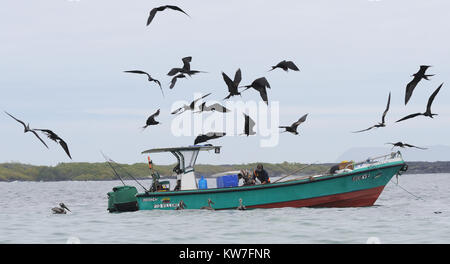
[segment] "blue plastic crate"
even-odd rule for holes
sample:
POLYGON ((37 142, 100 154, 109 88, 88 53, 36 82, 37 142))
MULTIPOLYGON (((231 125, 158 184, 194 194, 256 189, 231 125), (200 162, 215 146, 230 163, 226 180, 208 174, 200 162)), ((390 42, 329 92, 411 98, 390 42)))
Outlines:
POLYGON ((238 185, 238 177, 235 173, 234 175, 227 175, 219 177, 216 180, 217 188, 233 187, 237 187, 238 185))

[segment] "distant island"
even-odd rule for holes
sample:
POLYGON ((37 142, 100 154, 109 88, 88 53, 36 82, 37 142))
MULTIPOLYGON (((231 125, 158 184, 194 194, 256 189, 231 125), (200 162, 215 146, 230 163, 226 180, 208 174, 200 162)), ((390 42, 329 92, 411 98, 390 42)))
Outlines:
MULTIPOLYGON (((112 170, 107 163, 61 163, 55 166, 39 166, 16 163, 2 163, 0 166, 0 182, 19 181, 88 181, 117 180, 117 178, 112 170)), ((439 161, 435 162, 407 162, 409 168, 406 174, 450 173, 450 161, 439 161)), ((234 165, 205 165, 200 164, 196 165, 196 175, 207 177, 217 173, 245 169, 253 170, 256 166, 256 162, 247 164, 234 165)), ((139 179, 148 179, 150 174, 147 163, 137 163, 132 165, 124 164, 119 164, 115 165, 117 172, 125 177, 128 173, 139 179)), ((274 177, 286 175, 298 170, 306 165, 305 164, 284 162, 275 164, 267 163, 263 163, 270 176, 274 177)), ((335 163, 326 163, 322 164, 314 164, 300 171, 297 175, 310 175, 324 173, 328 171, 335 163)), ((154 167, 162 176, 170 177, 172 174, 172 170, 175 165, 159 165, 155 164, 154 167)))

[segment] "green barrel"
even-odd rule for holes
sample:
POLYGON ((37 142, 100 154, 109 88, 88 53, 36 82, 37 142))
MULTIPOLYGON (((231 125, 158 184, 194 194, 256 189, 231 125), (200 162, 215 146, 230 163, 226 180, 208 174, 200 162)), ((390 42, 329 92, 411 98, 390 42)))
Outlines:
POLYGON ((136 200, 137 189, 133 186, 115 186, 112 192, 107 192, 108 198, 108 212, 124 212, 137 211, 138 209, 137 198, 136 200))

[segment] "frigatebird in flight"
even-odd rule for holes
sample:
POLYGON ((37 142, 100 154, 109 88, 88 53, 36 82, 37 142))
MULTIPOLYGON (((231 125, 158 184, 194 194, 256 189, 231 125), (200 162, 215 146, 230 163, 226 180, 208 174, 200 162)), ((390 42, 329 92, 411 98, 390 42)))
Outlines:
POLYGON ((357 133, 370 130, 370 129, 384 127, 386 126, 385 122, 385 118, 390 106, 391 93, 389 93, 387 105, 385 111, 383 113, 382 118, 382 122, 372 126, 366 129, 358 131, 353 132, 353 133, 357 133))
POLYGON ((282 69, 287 72, 289 69, 295 71, 299 71, 299 68, 293 63, 295 62, 283 60, 276 65, 275 66, 271 66, 272 68, 272 69, 268 71, 271 71, 277 68, 278 68, 282 69))
POLYGON ((421 65, 419 71, 411 76, 415 77, 408 83, 406 87, 405 98, 405 105, 407 104, 410 99, 412 95, 413 91, 421 79, 430 80, 427 78, 435 75, 433 74, 429 75, 425 74, 425 71, 432 66, 426 65, 421 65))
POLYGON ((194 145, 205 142, 209 140, 218 138, 222 137, 226 135, 226 133, 222 132, 208 132, 210 133, 200 135, 196 137, 195 142, 194 140, 194 145))
POLYGON ((45 146, 46 147, 48 148, 47 144, 41 139, 34 129, 31 129, 29 126, 29 124, 26 124, 22 121, 16 118, 7 112, 5 110, 5 113, 15 120, 23 125, 24 129, 24 133, 31 132, 42 142, 45 146))
POLYGON ((250 85, 243 86, 241 86, 247 88, 242 91, 242 92, 250 88, 253 88, 259 92, 261 97, 266 104, 268 105, 268 101, 267 92, 266 88, 271 88, 270 85, 265 77, 261 77, 253 81, 250 85))
POLYGON ((289 132, 293 134, 298 135, 297 128, 301 123, 305 122, 308 114, 306 114, 303 116, 297 121, 290 126, 279 126, 279 128, 283 128, 286 130, 281 133, 285 132, 289 132))
POLYGON ((241 71, 242 70, 238 69, 235 74, 233 82, 223 71, 222 74, 223 78, 228 88, 229 94, 228 96, 224 98, 224 100, 237 95, 241 95, 239 91, 238 90, 239 85, 242 79, 241 72, 241 71))
POLYGON ((396 122, 404 121, 405 120, 416 117, 420 115, 426 116, 432 118, 434 117, 432 116, 438 115, 431 112, 431 106, 433 102, 434 99, 440 90, 443 85, 443 82, 433 93, 429 98, 427 105, 426 111, 423 113, 415 113, 404 117, 397 121, 396 122))
POLYGON ((52 131, 47 129, 36 129, 34 130, 40 131, 47 135, 47 137, 59 144, 63 149, 69 157, 71 159, 72 159, 66 142, 62 139, 56 134, 52 131))
POLYGON ((403 148, 407 147, 416 148, 423 150, 424 150, 428 149, 426 148, 419 147, 405 143, 399 142, 395 142, 397 143, 387 143, 385 144, 389 144, 393 145, 392 150, 395 147, 399 147, 403 148))
POLYGON ((187 13, 177 6, 171 5, 164 5, 166 6, 162 6, 154 8, 150 11, 149 16, 147 20, 147 26, 151 23, 157 12, 162 11, 163 11, 166 9, 170 9, 181 12, 185 14, 189 17, 189 16, 187 13))
POLYGON ((146 119, 146 124, 143 128, 142 126, 142 129, 148 128, 146 127, 153 125, 157 125, 161 123, 157 121, 156 122, 155 117, 159 116, 160 112, 160 109, 158 109, 155 113, 148 117, 147 121, 146 119))
POLYGON ((199 73, 205 73, 204 71, 192 70, 191 71, 190 62, 192 61, 192 57, 190 56, 188 57, 186 57, 182 58, 183 66, 182 68, 173 68, 169 71, 167 75, 169 76, 173 76, 177 74, 178 73, 186 74, 189 76, 199 73))
POLYGON ((152 81, 158 84, 161 90, 161 91, 164 98, 164 93, 162 88, 161 85, 160 81, 151 77, 151 75, 146 72, 139 70, 131 70, 129 71, 125 71, 123 72, 127 73, 142 74, 147 75, 148 79, 149 82, 153 82, 152 81))
POLYGON ((188 110, 194 111, 196 102, 210 95, 212 93, 209 93, 205 95, 199 98, 198 98, 193 101, 188 105, 186 105, 186 104, 179 108, 173 111, 171 114, 180 114, 188 110))

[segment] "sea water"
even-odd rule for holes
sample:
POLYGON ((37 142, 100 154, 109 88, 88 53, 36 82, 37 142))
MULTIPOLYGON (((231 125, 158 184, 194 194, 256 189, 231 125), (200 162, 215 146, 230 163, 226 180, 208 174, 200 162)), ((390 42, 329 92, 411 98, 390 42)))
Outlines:
MULTIPOLYGON (((157 210, 112 214, 107 211, 107 193, 115 186, 121 185, 120 181, 13 182, 0 182, 0 243, 206 243, 296 243, 450 243, 450 174, 420 174, 399 176, 399 186, 395 177, 386 187, 374 206, 357 208, 290 208, 216 211, 204 210, 193 210, 167 211, 157 210), (62 202, 72 211, 65 215, 52 215, 51 208, 62 202)), ((208 179, 208 186, 214 187, 214 179, 208 179)), ((143 181, 143 186, 150 186, 150 181, 143 181)), ((140 188, 136 183, 127 182, 140 188)))

